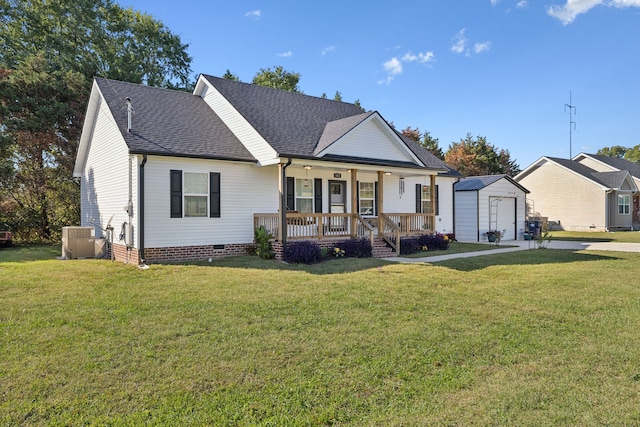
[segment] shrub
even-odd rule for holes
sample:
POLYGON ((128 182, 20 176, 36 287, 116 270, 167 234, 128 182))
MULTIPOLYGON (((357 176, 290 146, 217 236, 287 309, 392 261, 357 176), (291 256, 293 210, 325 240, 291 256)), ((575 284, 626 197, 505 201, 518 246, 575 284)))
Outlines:
POLYGON ((312 264, 320 262, 322 259, 322 252, 320 247, 317 243, 310 241, 301 241, 297 242, 288 243, 284 249, 283 254, 283 260, 288 263, 293 263, 312 264))
POLYGON ((272 247, 270 240, 275 236, 268 232, 264 226, 260 226, 254 229, 254 239, 256 246, 255 253, 263 259, 271 259, 274 255, 272 247))
POLYGON ((348 257, 365 258, 372 256, 372 249, 371 242, 365 238, 357 239, 349 239, 336 243, 334 246, 344 251, 344 256, 348 257))
POLYGON ((426 247, 430 250, 445 250, 449 248, 450 237, 445 235, 439 234, 427 234, 419 237, 419 248, 426 247))
POLYGON ((414 237, 406 237, 400 239, 400 255, 409 255, 418 252, 421 248, 420 242, 420 238, 414 237))

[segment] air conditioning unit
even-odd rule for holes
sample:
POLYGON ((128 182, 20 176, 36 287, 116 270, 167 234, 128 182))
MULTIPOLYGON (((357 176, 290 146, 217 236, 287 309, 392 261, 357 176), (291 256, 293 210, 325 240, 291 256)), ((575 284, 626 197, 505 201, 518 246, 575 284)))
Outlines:
POLYGON ((62 228, 62 259, 93 258, 95 255, 95 231, 93 227, 89 226, 71 226, 62 228))

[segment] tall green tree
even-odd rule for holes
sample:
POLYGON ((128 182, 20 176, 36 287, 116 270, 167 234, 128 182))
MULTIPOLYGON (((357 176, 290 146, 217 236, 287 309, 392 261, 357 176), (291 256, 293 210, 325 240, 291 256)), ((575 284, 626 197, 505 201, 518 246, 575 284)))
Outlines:
POLYGON ((146 14, 122 7, 110 0, 0 0, 0 222, 10 223, 18 239, 49 240, 58 238, 62 225, 71 225, 79 222, 79 188, 71 179, 82 122, 92 78, 98 76, 163 87, 186 88, 190 86, 191 58, 186 52, 187 47, 159 21, 146 14))
POLYGON ((613 146, 609 147, 605 147, 598 150, 596 154, 605 156, 616 157, 620 158, 636 163, 640 164, 640 144, 632 147, 626 147, 618 145, 613 146))
POLYGON ((612 157, 624 158, 627 150, 627 148, 623 146, 617 145, 614 146, 601 148, 597 151, 597 155, 600 155, 612 157))
POLYGON ((486 137, 480 135, 475 139, 468 133, 466 138, 462 139, 457 143, 452 143, 445 155, 445 162, 465 176, 473 176, 503 174, 514 176, 521 170, 515 161, 511 159, 509 151, 502 149, 499 150, 487 141, 486 137))
POLYGON ((288 72, 281 66, 276 66, 274 70, 270 68, 262 69, 253 77, 252 83, 258 85, 269 87, 296 93, 302 93, 298 86, 299 81, 301 77, 300 73, 288 72))
POLYGON ((77 198, 77 185, 73 182, 71 174, 77 151, 77 143, 81 130, 84 112, 80 113, 80 106, 88 95, 87 86, 79 73, 72 71, 48 71, 43 57, 35 57, 20 64, 17 70, 12 71, 0 70, 0 115, 3 119, 3 128, 0 134, 2 145, 11 147, 4 155, 15 167, 7 171, 0 189, 0 199, 3 206, 0 221, 8 224, 27 240, 49 240, 57 234, 62 226, 77 222, 79 215, 79 206, 77 198))
POLYGON ((409 138, 429 151, 437 157, 444 160, 444 155, 439 145, 439 140, 431 136, 429 131, 427 131, 423 134, 418 128, 412 128, 409 126, 401 131, 401 133, 409 138))
POLYGON ((81 73, 88 80, 98 76, 155 86, 185 88, 189 86, 191 57, 187 53, 188 45, 181 42, 179 36, 173 34, 159 21, 147 14, 124 8, 109 0, 0 0, 0 66, 7 69, 14 69, 28 58, 43 54, 51 70, 72 70, 81 73))

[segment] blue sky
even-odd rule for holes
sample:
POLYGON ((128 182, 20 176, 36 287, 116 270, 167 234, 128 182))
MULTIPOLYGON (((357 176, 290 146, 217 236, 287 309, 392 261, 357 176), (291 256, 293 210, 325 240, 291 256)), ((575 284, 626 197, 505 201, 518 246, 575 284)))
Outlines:
POLYGON ((592 152, 610 145, 634 146, 640 143, 640 0, 439 0, 381 1, 329 0, 313 2, 289 0, 181 0, 119 0, 121 5, 151 14, 189 45, 193 72, 221 76, 228 69, 246 83, 261 69, 281 65, 288 71, 301 73, 300 88, 306 95, 331 97, 339 90, 347 103, 359 99, 364 109, 377 111, 400 130, 408 126, 432 133, 444 151, 469 133, 484 136, 498 148, 507 149, 523 170, 542 155, 569 158, 570 116, 565 104, 574 105, 571 153, 592 152))

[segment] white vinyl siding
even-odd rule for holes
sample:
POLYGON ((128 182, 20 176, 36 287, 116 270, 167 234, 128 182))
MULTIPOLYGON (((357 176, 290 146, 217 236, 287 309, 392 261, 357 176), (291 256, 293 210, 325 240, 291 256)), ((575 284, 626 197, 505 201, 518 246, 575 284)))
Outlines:
POLYGON ((361 124, 332 145, 326 150, 325 154, 341 156, 364 157, 370 158, 417 163, 416 159, 407 150, 402 143, 397 140, 397 137, 386 131, 380 123, 378 118, 374 116, 372 119, 361 124))
MULTIPOLYGON (((129 196, 130 157, 125 143, 106 104, 98 97, 98 103, 93 132, 87 146, 84 168, 81 172, 81 226, 94 226, 96 237, 104 237, 104 231, 111 219, 111 225, 119 231, 123 223, 129 221, 128 213, 122 208, 128 204, 129 196)), ((131 187, 132 195, 134 202, 137 192, 137 160, 135 156, 131 161, 131 187)), ((118 240, 117 232, 114 243, 123 243, 118 240)))
POLYGON ((213 87, 205 83, 207 86, 203 99, 211 108, 225 123, 253 156, 262 164, 271 164, 277 157, 277 153, 237 110, 233 107, 229 101, 225 98, 213 87))
POLYGON ((249 163, 149 156, 145 168, 145 248, 159 247, 242 243, 251 243, 253 239, 253 213, 274 213, 278 212, 280 202, 278 188, 279 171, 277 166, 259 167, 249 163), (188 217, 168 219, 170 210, 170 170, 180 170, 188 172, 208 174, 213 171, 221 175, 221 214, 219 218, 201 217, 188 217))

